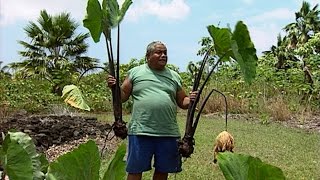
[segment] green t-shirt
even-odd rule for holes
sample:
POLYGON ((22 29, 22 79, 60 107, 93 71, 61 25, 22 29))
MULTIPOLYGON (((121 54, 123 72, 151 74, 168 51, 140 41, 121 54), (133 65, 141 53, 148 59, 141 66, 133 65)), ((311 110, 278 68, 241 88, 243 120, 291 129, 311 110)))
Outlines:
POLYGON ((162 71, 151 70, 147 64, 143 64, 130 70, 128 73, 128 77, 133 86, 132 93, 133 103, 132 116, 129 125, 129 135, 140 135, 157 136, 180 137, 179 127, 178 126, 176 117, 177 111, 176 95, 177 91, 181 89, 181 79, 178 73, 167 68, 162 71))

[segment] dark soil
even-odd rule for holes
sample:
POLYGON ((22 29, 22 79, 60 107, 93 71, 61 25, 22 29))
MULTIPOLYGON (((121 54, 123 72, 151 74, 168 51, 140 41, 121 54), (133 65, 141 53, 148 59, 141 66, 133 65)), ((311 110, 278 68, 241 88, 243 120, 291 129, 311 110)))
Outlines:
MULTIPOLYGON (((47 154, 46 151, 50 151, 51 156, 58 156, 55 154, 63 154, 62 150, 56 147, 63 146, 66 150, 70 150, 79 144, 84 142, 90 139, 95 139, 101 146, 104 139, 105 135, 109 133, 112 127, 109 124, 101 123, 94 117, 73 116, 69 115, 34 115, 20 114, 16 114, 12 116, 0 121, 0 133, 6 133, 10 130, 14 130, 23 132, 29 135, 33 140, 37 148, 38 152, 43 152, 47 154), (72 147, 66 147, 66 144, 72 144, 72 147), (52 152, 52 148, 54 147, 57 153, 52 152)), ((0 138, 0 145, 2 142, 2 138, 0 138)))

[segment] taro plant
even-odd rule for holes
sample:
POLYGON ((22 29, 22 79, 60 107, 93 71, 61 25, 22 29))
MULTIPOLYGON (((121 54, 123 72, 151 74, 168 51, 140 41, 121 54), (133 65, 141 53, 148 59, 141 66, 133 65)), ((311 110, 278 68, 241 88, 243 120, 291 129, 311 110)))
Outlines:
POLYGON ((89 30, 94 42, 99 42, 101 34, 103 33, 105 37, 105 41, 107 49, 109 72, 109 74, 115 77, 117 81, 115 85, 111 89, 112 93, 113 109, 115 121, 112 127, 115 133, 115 135, 123 139, 127 138, 127 130, 126 123, 123 121, 122 116, 121 91, 119 83, 120 81, 119 65, 120 55, 120 23, 123 19, 128 9, 133 2, 130 0, 125 0, 120 9, 117 0, 103 0, 101 5, 99 0, 88 0, 87 7, 87 14, 83 22, 85 27, 89 30), (113 52, 112 34, 111 30, 117 26, 117 55, 115 60, 113 52), (116 65, 114 64, 116 61, 116 65))
POLYGON ((3 144, 0 147, 0 171, 0 178, 4 180, 7 175, 9 179, 38 180, 61 180, 59 179, 68 180, 114 180, 124 179, 125 175, 125 163, 123 160, 125 153, 126 147, 125 143, 122 143, 109 163, 106 172, 102 173, 101 169, 106 169, 101 166, 101 161, 98 148, 94 141, 90 140, 72 151, 61 156, 53 162, 49 163, 45 156, 36 152, 35 146, 31 138, 27 134, 20 132, 9 132, 4 138, 3 144))
MULTIPOLYGON (((215 91, 224 96, 226 105, 226 131, 227 129, 227 103, 226 98, 222 93, 217 90, 213 89, 211 91, 204 99, 196 117, 195 116, 196 107, 199 102, 200 96, 209 78, 221 62, 226 62, 233 63, 230 61, 234 60, 239 64, 245 80, 246 82, 251 83, 255 77, 257 61, 256 50, 251 40, 247 27, 243 22, 239 21, 236 25, 233 32, 228 28, 221 28, 211 25, 207 27, 210 35, 213 39, 214 45, 206 50, 204 57, 196 74, 192 90, 194 91, 198 90, 198 94, 195 100, 190 102, 186 122, 185 135, 179 142, 179 151, 182 157, 190 157, 193 152, 195 143, 194 136, 200 117, 200 115, 203 110, 205 105, 211 94, 215 91), (205 66, 213 51, 215 54, 214 64, 200 87, 200 81, 202 77, 205 66)), ((244 155, 227 152, 220 152, 218 155, 218 163, 221 170, 227 180, 242 179, 246 179, 250 180, 257 179, 286 179, 281 169, 277 167, 264 163, 258 158, 253 157, 249 155, 244 155)))
POLYGON ((198 94, 194 101, 190 102, 187 115, 186 125, 184 137, 180 140, 179 145, 179 150, 180 154, 184 157, 190 157, 194 150, 194 145, 195 143, 194 136, 200 117, 201 112, 202 112, 207 101, 213 91, 218 91, 213 89, 207 96, 203 102, 196 117, 195 116, 196 107, 199 102, 200 96, 204 88, 210 77, 215 70, 217 66, 223 62, 227 62, 232 63, 232 61, 236 61, 240 65, 241 71, 243 74, 246 82, 251 83, 255 76, 256 72, 256 67, 258 59, 256 55, 256 50, 252 42, 246 25, 242 21, 238 21, 233 32, 228 28, 221 28, 211 25, 207 27, 209 33, 214 43, 212 47, 207 48, 199 69, 195 77, 192 90, 194 91, 198 91, 198 94), (215 52, 215 57, 214 64, 200 87, 200 80, 201 80, 203 71, 212 52, 215 52))
POLYGON ((239 154, 228 152, 218 153, 218 162, 219 166, 223 173, 226 180, 258 180, 262 179, 275 180, 284 180, 285 178, 283 171, 279 168, 268 164, 263 162, 258 158, 247 155, 239 154))

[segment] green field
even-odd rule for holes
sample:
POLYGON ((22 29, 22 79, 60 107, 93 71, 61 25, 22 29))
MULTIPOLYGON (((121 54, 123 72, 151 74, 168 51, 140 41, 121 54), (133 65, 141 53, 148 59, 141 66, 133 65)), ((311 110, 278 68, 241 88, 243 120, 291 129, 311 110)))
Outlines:
MULTIPOLYGON (((320 175, 319 169, 320 165, 320 135, 317 131, 312 132, 299 129, 286 127, 276 123, 265 125, 255 122, 242 119, 230 119, 228 122, 228 131, 231 132, 235 139, 235 153, 247 154, 256 157, 267 163, 278 167, 282 169, 288 180, 320 180, 320 175)), ((213 163, 213 153, 214 139, 225 127, 224 119, 211 117, 201 117, 195 136, 196 143, 194 152, 190 158, 186 159, 183 163, 183 172, 176 174, 170 174, 169 179, 176 180, 193 180, 198 179, 205 180, 224 179, 223 175, 218 166, 213 163)), ((178 119, 182 134, 184 134, 185 121, 186 117, 185 114, 179 114, 178 119)), ((143 179, 151 179, 152 175, 152 171, 144 174, 143 179)), ((130 118, 126 115, 125 119, 130 118)), ((111 117, 107 119, 113 119, 111 117)))

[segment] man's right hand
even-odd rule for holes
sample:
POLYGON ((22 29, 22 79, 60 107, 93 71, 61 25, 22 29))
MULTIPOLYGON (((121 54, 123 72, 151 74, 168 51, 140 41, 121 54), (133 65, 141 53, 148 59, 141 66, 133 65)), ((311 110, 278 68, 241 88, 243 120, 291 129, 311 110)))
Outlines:
POLYGON ((109 75, 108 74, 107 83, 108 87, 110 87, 110 88, 116 84, 116 80, 113 76, 109 75))

